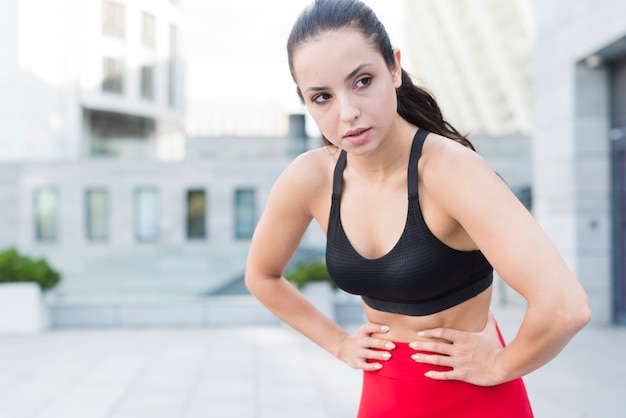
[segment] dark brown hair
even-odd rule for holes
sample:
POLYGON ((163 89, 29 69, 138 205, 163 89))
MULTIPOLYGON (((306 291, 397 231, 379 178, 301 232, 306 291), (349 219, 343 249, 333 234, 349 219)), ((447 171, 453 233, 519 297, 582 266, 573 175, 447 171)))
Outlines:
MULTIPOLYGON (((293 55, 297 46, 316 37, 325 31, 344 29, 353 29, 361 32, 381 54, 390 70, 395 68, 395 56, 389 37, 383 25, 372 10, 359 0, 316 0, 304 9, 295 22, 288 39, 287 46, 289 65, 292 77, 296 81, 293 66, 293 55)), ((433 96, 425 89, 416 85, 406 71, 402 68, 402 85, 397 90, 397 111, 399 115, 412 124, 456 141, 469 148, 475 149, 469 140, 445 120, 439 107, 433 96)), ((329 144, 328 140, 324 138, 324 143, 329 144)), ((302 96, 298 88, 298 93, 302 100, 302 96)))

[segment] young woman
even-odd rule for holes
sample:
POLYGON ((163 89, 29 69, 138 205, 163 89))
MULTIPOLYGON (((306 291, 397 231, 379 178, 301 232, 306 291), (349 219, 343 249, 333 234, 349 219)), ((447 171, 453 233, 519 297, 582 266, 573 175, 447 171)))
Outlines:
POLYGON ((445 121, 433 97, 414 84, 401 66, 401 52, 392 48, 384 27, 369 8, 357 0, 318 0, 303 11, 295 23, 288 41, 289 66, 300 97, 320 129, 327 145, 297 157, 276 182, 252 240, 246 271, 246 283, 251 292, 277 316, 347 364, 365 372, 359 417, 481 417, 532 417, 532 413, 521 377, 550 361, 590 319, 587 296, 539 225, 464 137, 445 121), (327 234, 326 264, 333 279, 343 290, 362 295, 368 322, 353 336, 321 314, 281 275, 313 218, 327 234), (493 269, 529 302, 527 311, 515 338, 505 347, 490 309, 493 269))

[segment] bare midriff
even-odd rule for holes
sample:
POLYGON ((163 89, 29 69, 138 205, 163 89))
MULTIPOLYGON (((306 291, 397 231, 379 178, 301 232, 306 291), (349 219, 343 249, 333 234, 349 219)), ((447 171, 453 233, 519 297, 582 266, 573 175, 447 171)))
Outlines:
POLYGON ((389 326, 391 331, 383 334, 373 334, 374 337, 397 342, 410 342, 422 339, 416 334, 422 330, 437 328, 448 328, 462 331, 479 332, 484 329, 488 316, 493 285, 478 295, 460 304, 446 310, 434 314, 422 316, 409 316, 375 310, 364 304, 365 313, 369 322, 389 326))

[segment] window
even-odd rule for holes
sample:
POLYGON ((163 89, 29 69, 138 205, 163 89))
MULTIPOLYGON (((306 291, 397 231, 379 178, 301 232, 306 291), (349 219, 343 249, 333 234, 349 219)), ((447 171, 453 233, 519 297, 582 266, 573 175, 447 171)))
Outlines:
POLYGON ((142 99, 149 100, 154 100, 154 66, 145 65, 141 67, 141 95, 142 99))
POLYGON ((108 239, 108 194, 106 190, 102 189, 89 189, 86 193, 86 230, 87 238, 91 241, 102 241, 108 239))
POLYGON ((123 40, 125 36, 125 12, 124 5, 116 2, 105 0, 102 5, 103 23, 103 33, 105 36, 118 39, 123 40))
POLYGON ((141 187, 136 189, 135 198, 135 232, 137 240, 145 242, 155 241, 158 239, 159 231, 158 223, 159 219, 159 207, 158 202, 159 194, 157 189, 153 187, 141 187))
POLYGON ((251 238, 255 227, 256 221, 255 190, 251 189, 237 189, 235 193, 235 235, 237 239, 246 239, 251 238))
POLYGON ((103 60, 103 72, 102 89, 104 92, 117 93, 123 93, 124 84, 123 81, 123 62, 119 59, 109 58, 105 57, 103 60))
POLYGON ((187 238, 190 239, 202 239, 206 238, 206 194, 204 190, 187 190, 186 202, 187 204, 186 218, 187 238))
POLYGON ((168 90, 168 104, 172 107, 176 107, 176 80, 177 76, 176 65, 178 42, 178 34, 177 29, 175 25, 170 25, 169 36, 169 50, 168 73, 168 78, 167 82, 168 90))
POLYGON ((58 236, 58 193, 56 189, 51 187, 46 187, 35 190, 34 197, 35 223, 36 240, 40 241, 55 241, 58 236))
POLYGON ((143 11, 142 16, 142 44, 144 48, 155 49, 156 43, 155 17, 151 14, 143 11))

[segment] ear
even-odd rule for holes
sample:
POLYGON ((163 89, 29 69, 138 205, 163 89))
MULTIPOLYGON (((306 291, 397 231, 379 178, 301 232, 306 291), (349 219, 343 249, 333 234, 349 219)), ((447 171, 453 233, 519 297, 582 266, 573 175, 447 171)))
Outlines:
POLYGON ((402 75, 401 58, 401 54, 400 50, 396 48, 394 50, 395 66, 392 71, 392 76, 394 83, 395 89, 399 88, 402 84, 402 75))

